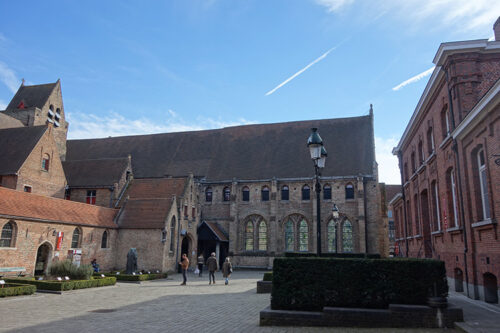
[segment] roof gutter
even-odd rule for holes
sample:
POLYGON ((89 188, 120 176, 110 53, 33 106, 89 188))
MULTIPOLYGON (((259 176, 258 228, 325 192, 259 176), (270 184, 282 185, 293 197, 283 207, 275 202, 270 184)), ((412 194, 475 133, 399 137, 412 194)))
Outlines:
POLYGON ((51 220, 38 218, 19 216, 12 215, 6 214, 0 214, 0 217, 8 219, 20 220, 38 222, 56 224, 73 225, 85 227, 94 227, 107 229, 112 228, 118 228, 115 226, 104 226, 87 224, 76 222, 72 222, 57 220, 51 220))

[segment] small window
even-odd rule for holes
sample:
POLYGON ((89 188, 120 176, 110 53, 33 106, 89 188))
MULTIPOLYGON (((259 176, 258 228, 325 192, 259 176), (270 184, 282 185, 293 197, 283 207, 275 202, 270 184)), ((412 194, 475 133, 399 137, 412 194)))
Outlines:
POLYGON ((348 199, 354 199, 354 189, 353 185, 349 183, 345 187, 345 198, 348 199))
POLYGON ((7 222, 3 227, 1 232, 0 241, 0 247, 13 247, 13 232, 14 228, 11 222, 7 222))
POLYGON ((261 197, 262 201, 269 201, 269 188, 266 186, 264 186, 261 191, 261 197))
POLYGON ((205 198, 206 202, 212 202, 212 189, 211 187, 207 187, 205 191, 205 198))
POLYGON ((196 214, 196 210, 195 207, 192 207, 191 215, 192 219, 195 219, 196 214))
POLYGON ((108 246, 108 232, 106 231, 105 230, 102 236, 101 244, 101 248, 107 248, 108 246))
POLYGON ((42 160, 42 170, 47 171, 49 171, 50 158, 48 154, 44 154, 42 160))
POLYGON ((249 199, 250 191, 248 187, 246 185, 244 188, 243 186, 242 193, 242 201, 247 201, 248 203, 249 199))
POLYGON ((24 188, 24 192, 29 193, 33 192, 32 191, 32 187, 30 186, 25 185, 24 188))
POLYGON ((289 187, 286 185, 284 185, 281 190, 281 200, 289 200, 289 187))
POLYGON ((225 187, 223 191, 223 201, 230 201, 230 191, 229 187, 225 187))
POLYGON ((330 185, 326 184, 323 188, 323 199, 326 200, 331 200, 332 198, 332 189, 330 185))
POLYGON ((304 185, 302 189, 302 200, 310 200, 310 189, 308 185, 304 185))
POLYGON ((188 206, 184 206, 184 217, 187 218, 188 218, 188 206))
POLYGON ((95 205, 96 203, 96 190, 88 190, 87 192, 86 203, 89 204, 95 205))
POLYGON ((71 200, 71 190, 70 188, 66 188, 65 191, 65 200, 71 200))
POLYGON ((81 237, 80 236, 80 232, 79 228, 75 228, 72 237, 71 248, 80 248, 80 241, 81 237))

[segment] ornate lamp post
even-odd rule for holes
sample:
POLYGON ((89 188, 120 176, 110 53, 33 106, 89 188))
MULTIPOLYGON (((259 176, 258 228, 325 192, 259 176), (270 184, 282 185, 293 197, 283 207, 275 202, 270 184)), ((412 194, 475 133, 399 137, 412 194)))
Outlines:
POLYGON ((321 254, 321 213, 320 196, 321 188, 319 180, 320 174, 320 169, 324 168, 326 160, 327 154, 326 150, 323 146, 323 142, 316 128, 312 128, 312 131, 307 141, 307 145, 310 151, 311 159, 313 160, 315 169, 315 181, 316 179, 315 187, 317 199, 317 251, 317 255, 320 256, 321 254))

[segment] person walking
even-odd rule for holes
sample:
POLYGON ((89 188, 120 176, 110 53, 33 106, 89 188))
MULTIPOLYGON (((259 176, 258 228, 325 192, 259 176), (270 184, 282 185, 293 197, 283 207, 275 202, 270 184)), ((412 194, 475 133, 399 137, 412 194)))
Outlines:
POLYGON ((187 275, 186 277, 187 270, 189 266, 189 259, 188 259, 186 254, 182 254, 181 265, 183 277, 183 283, 180 285, 186 285, 187 279, 187 275))
POLYGON ((232 265, 228 256, 225 260, 225 261, 222 268, 223 277, 225 278, 225 285, 228 285, 229 281, 229 278, 233 270, 232 269, 232 265))
POLYGON ((212 284, 212 280, 214 285, 215 283, 215 270, 216 272, 218 268, 218 264, 215 253, 213 252, 212 252, 210 257, 208 258, 206 263, 208 271, 209 271, 209 285, 212 284))
POLYGON ((204 263, 204 258, 202 253, 201 252, 197 259, 198 268, 199 272, 199 277, 202 277, 202 271, 204 263))

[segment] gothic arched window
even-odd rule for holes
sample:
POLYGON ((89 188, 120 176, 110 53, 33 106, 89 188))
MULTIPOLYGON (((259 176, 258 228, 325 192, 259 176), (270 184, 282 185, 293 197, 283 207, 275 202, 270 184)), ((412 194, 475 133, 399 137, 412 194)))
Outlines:
POLYGON ((261 251, 266 251, 267 249, 267 225, 265 221, 261 221, 259 225, 258 232, 258 249, 261 251))
POLYGON ((333 221, 335 220, 330 220, 327 226, 328 250, 328 252, 337 252, 336 247, 336 223, 333 221))
POLYGON ((290 220, 286 222, 285 227, 285 251, 294 251, 295 242, 294 241, 294 225, 293 221, 290 220))
POLYGON ((245 250, 249 251, 253 251, 254 249, 254 230, 253 221, 248 221, 246 225, 245 232, 245 250))
POLYGON ((101 243, 101 248, 107 248, 108 246, 108 232, 106 231, 104 231, 102 236, 101 243))
POLYGON ((308 250, 308 225, 306 221, 302 219, 299 224, 299 251, 302 251, 307 252, 308 250))
POLYGON ((13 241, 14 227, 10 221, 3 226, 1 233, 0 240, 0 247, 13 247, 13 241))
POLYGON ((348 253, 353 252, 353 243, 352 226, 351 222, 349 220, 345 220, 343 224, 342 237, 343 251, 344 253, 348 253))
POLYGON ((75 228, 72 237, 71 248, 80 248, 81 246, 81 232, 79 228, 75 228))

